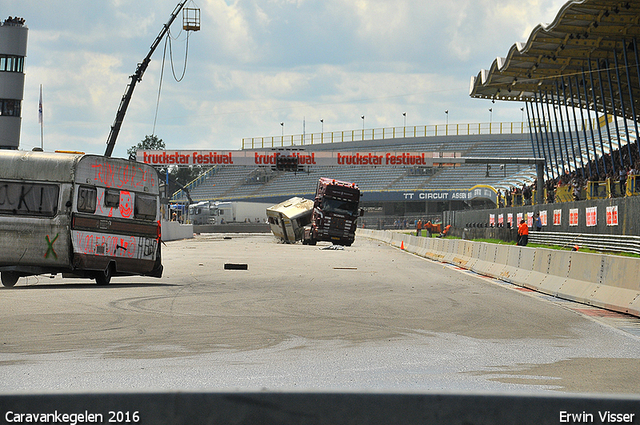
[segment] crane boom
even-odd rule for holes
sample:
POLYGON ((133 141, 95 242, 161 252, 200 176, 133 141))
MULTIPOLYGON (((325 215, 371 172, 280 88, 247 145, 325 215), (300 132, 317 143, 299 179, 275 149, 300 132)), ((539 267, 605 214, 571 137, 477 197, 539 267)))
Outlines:
POLYGON ((128 85, 122 98, 113 124, 110 131, 104 156, 109 157, 111 156, 119 133, 136 84, 142 80, 142 77, 148 66, 152 55, 161 41, 169 30, 170 27, 188 0, 183 0, 175 8, 170 18, 152 44, 149 52, 142 62, 138 64, 135 73, 130 76, 131 81, 128 85))

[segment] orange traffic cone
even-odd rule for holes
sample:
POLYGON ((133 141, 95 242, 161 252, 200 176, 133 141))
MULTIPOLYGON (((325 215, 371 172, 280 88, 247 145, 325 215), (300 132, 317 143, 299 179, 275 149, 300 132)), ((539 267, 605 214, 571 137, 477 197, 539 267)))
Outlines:
POLYGON ((403 240, 402 242, 401 240, 401 248, 400 246, 401 250, 404 250, 405 249, 404 244, 403 240))

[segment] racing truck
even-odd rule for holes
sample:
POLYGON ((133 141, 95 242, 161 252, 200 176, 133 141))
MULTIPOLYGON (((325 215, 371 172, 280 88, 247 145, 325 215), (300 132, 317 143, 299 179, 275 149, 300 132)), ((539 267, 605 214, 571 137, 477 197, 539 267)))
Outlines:
POLYGON ((316 193, 314 200, 295 197, 267 209, 268 222, 270 223, 272 232, 278 239, 285 243, 295 243, 300 240, 307 245, 315 245, 319 241, 329 241, 336 245, 350 246, 354 242, 357 223, 357 218, 363 214, 363 210, 358 210, 361 193, 356 184, 321 177, 318 182, 316 193))
POLYGON ((314 245, 319 241, 329 241, 336 245, 350 246, 354 241, 358 217, 363 215, 364 211, 358 208, 361 194, 357 184, 326 178, 320 178, 317 186, 310 223, 304 229, 303 244, 314 245))

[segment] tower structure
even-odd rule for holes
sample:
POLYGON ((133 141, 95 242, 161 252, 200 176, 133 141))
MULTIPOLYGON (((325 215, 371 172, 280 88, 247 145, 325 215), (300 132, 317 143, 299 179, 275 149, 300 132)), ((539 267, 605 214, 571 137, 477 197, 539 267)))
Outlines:
POLYGON ((18 149, 21 129, 21 114, 25 80, 24 65, 26 54, 28 29, 25 25, 25 19, 14 17, 9 17, 0 23, 0 149, 18 149))

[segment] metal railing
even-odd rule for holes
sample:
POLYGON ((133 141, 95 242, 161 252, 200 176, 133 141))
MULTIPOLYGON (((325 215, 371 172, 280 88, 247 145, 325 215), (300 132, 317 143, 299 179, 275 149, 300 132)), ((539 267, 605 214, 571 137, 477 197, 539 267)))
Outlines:
POLYGON ((331 132, 313 133, 247 138, 242 138, 242 149, 268 148, 311 145, 318 144, 373 140, 441 136, 457 136, 491 134, 521 134, 529 132, 528 124, 524 122, 489 122, 491 123, 449 124, 382 128, 352 130, 331 132))
POLYGON ((623 252, 640 254, 640 236, 615 235, 595 234, 582 234, 558 232, 539 232, 533 231, 529 233, 529 242, 547 245, 555 245, 565 247, 572 247, 576 245, 602 252, 623 252))

